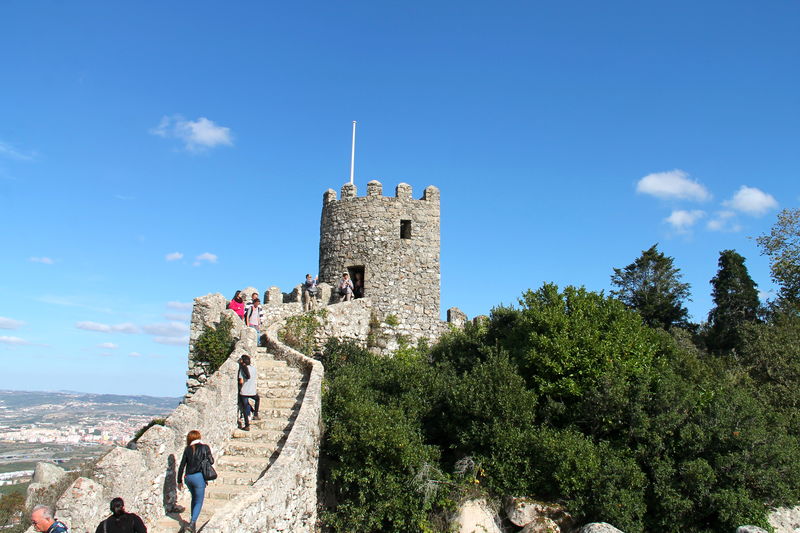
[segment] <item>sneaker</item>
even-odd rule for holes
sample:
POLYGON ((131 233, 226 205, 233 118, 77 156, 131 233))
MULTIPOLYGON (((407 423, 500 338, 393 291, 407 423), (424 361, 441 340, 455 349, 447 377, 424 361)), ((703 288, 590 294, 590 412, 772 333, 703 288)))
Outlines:
POLYGON ((252 417, 253 420, 260 420, 260 418, 257 413, 254 413, 252 417))
POLYGON ((250 427, 251 426, 247 425, 242 428, 243 431, 250 431, 250 427))

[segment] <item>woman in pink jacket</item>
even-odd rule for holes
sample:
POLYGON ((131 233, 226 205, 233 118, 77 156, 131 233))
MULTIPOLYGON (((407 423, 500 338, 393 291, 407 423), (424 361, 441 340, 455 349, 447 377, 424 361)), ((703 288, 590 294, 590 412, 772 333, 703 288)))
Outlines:
POLYGON ((228 303, 228 308, 234 311, 241 319, 244 319, 245 304, 241 295, 241 291, 237 290, 232 300, 228 303))

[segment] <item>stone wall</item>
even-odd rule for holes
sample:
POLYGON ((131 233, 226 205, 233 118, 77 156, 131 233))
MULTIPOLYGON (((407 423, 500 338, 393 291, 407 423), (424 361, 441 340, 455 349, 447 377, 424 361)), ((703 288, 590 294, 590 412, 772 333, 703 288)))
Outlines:
MULTIPOLYGON (((108 502, 119 495, 125 499, 127 508, 139 514, 146 523, 155 523, 176 500, 175 474, 185 445, 185 437, 190 430, 197 429, 214 453, 218 454, 236 426, 237 408, 236 376, 238 371, 237 358, 244 353, 255 353, 256 339, 254 331, 246 327, 236 318, 233 322, 232 333, 237 342, 228 360, 168 417, 164 426, 152 426, 139 438, 136 449, 116 447, 99 460, 90 478, 78 478, 59 499, 56 505, 57 515, 69 525, 71 531, 94 531, 98 523, 108 515, 108 502)), ((221 313, 235 318, 233 311, 224 310, 214 319, 213 311, 217 298, 203 297, 199 306, 209 319, 219 322, 221 313)))
POLYGON ((341 199, 337 200, 335 191, 330 189, 324 193, 320 230, 319 273, 320 281, 336 286, 345 270, 363 267, 365 296, 372 298, 376 312, 383 316, 395 315, 401 324, 407 327, 414 339, 435 335, 440 314, 440 253, 439 190, 432 186, 427 187, 422 198, 413 200, 411 186, 403 183, 397 186, 394 197, 382 197, 382 185, 375 180, 367 184, 367 197, 357 197, 355 185, 347 184, 341 188, 341 199))

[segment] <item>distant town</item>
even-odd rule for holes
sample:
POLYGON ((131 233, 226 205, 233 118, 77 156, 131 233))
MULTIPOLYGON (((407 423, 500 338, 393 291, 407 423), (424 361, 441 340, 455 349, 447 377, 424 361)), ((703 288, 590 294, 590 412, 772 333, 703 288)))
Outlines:
POLYGON ((0 488, 5 492, 14 486, 20 490, 29 483, 36 463, 40 461, 50 461, 68 469, 77 468, 81 462, 100 456, 112 445, 126 445, 140 429, 153 419, 166 417, 178 404, 179 398, 159 398, 140 396, 124 396, 58 392, 0 391, 0 488))

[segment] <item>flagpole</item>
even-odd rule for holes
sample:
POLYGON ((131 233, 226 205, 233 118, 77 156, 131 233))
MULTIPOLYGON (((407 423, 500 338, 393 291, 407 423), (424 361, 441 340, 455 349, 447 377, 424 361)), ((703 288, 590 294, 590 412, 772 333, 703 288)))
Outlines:
POLYGON ((356 126, 356 121, 353 121, 352 140, 351 161, 350 180, 350 184, 353 184, 354 180, 354 162, 355 148, 356 126))

